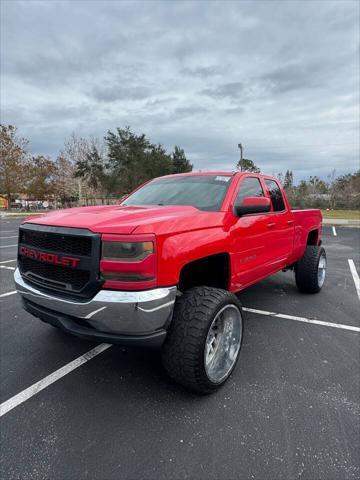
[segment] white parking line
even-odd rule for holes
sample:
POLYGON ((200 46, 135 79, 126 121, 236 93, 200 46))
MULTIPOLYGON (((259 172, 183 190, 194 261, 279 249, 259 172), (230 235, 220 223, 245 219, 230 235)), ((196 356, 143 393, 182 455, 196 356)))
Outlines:
POLYGON ((11 270, 15 270, 15 267, 3 266, 5 265, 0 265, 0 268, 5 269, 11 270))
POLYGON ((4 239, 15 238, 19 237, 16 235, 12 236, 2 236, 4 237, 0 236, 0 239, 4 239))
POLYGON ((331 327, 358 332, 360 332, 360 328, 359 327, 341 324, 322 321, 313 319, 309 319, 302 317, 300 317, 289 315, 266 311, 249 308, 244 307, 243 310, 252 313, 269 316, 291 320, 312 324, 331 327))
POLYGON ((0 298, 1 298, 12 295, 17 293, 16 289, 15 291, 8 292, 6 293, 0 294, 0 298))
POLYGON ((10 259, 12 260, 1 261, 0 264, 9 263, 18 261, 15 259, 10 259))
POLYGON ((0 248, 5 248, 17 246, 17 244, 12 244, 10 245, 0 246, 0 248))
POLYGON ((350 269, 355 285, 355 287, 360 301, 360 281, 359 276, 356 269, 354 262, 352 259, 348 259, 348 261, 350 269))
POLYGON ((332 226, 333 235, 336 236, 337 236, 337 234, 335 226, 332 226))
POLYGON ((4 415, 16 407, 32 397, 47 387, 60 379, 72 371, 78 368, 82 365, 106 350, 112 346, 112 345, 104 343, 97 346, 49 375, 29 387, 13 397, 4 402, 0 406, 0 416, 4 415))
POLYGON ((1 233, 12 233, 16 232, 16 230, 4 231, 2 231, 0 230, 1 233))
MULTIPOLYGON (((82 355, 76 359, 60 368, 11 398, 4 402, 0 406, 0 417, 4 415, 19 405, 23 403, 38 393, 90 360, 111 347, 111 344, 103 343, 82 355)), ((360 328, 352 326, 327 322, 282 314, 260 310, 244 307, 243 310, 252 313, 308 323, 313 324, 338 328, 351 331, 360 332, 360 328)), ((89 318, 96 313, 104 309, 102 308, 90 313, 86 318, 89 318)), ((0 297, 17 293, 15 291, 0 295, 0 297)))

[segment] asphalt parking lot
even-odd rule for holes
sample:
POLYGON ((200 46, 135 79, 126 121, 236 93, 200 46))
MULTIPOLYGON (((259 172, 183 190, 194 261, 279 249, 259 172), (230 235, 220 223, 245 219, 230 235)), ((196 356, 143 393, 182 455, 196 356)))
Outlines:
MULTIPOLYGON (((247 309, 244 343, 237 368, 225 386, 214 395, 201 397, 189 393, 171 382, 164 374, 158 353, 112 346, 93 358, 83 357, 84 363, 42 389, 37 386, 13 408, 1 413, 1 479, 8 479, 240 479, 354 479, 360 477, 360 381, 359 377, 360 293, 356 289, 356 272, 360 273, 359 228, 325 227, 323 237, 328 259, 327 279, 322 292, 316 295, 305 295, 297 292, 292 272, 280 273, 242 292, 238 297, 247 309)), ((0 219, 1 402, 3 407, 17 395, 93 349, 96 345, 64 334, 34 318, 22 310, 11 278, 15 267, 18 220, 0 219)))

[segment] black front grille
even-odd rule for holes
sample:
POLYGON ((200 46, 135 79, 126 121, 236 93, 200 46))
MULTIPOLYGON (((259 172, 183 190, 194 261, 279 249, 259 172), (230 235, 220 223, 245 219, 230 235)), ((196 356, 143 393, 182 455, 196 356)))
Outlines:
POLYGON ((90 277, 89 272, 60 266, 43 263, 30 258, 22 257, 20 264, 21 273, 22 273, 31 281, 42 284, 49 287, 58 288, 75 292, 81 291, 88 282, 90 277))
POLYGON ((48 232, 41 232, 33 230, 20 230, 20 235, 19 242, 38 249, 45 249, 53 252, 60 253, 84 256, 90 256, 91 254, 92 242, 90 237, 62 235, 58 233, 48 232))
POLYGON ((84 298, 91 298, 100 288, 102 283, 99 273, 100 251, 100 235, 84 229, 46 226, 31 224, 25 224, 20 227, 18 262, 20 272, 26 281, 35 284, 39 289, 54 290, 67 296, 78 296, 84 298))

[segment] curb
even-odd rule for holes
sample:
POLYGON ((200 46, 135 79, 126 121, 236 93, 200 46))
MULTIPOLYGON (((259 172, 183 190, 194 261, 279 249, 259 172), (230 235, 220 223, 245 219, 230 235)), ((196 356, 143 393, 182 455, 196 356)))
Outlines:
POLYGON ((33 213, 35 212, 30 213, 26 213, 22 212, 24 213, 0 213, 0 218, 25 218, 29 216, 43 215, 50 212, 39 212, 33 213))
POLYGON ((323 222, 322 220, 323 225, 334 225, 358 227, 360 227, 360 220, 352 219, 339 219, 323 218, 323 222))

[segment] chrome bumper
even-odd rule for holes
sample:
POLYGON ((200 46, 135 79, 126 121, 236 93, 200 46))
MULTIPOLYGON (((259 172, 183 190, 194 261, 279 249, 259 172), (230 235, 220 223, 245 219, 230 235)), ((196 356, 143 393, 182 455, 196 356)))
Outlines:
POLYGON ((33 287, 24 281, 18 269, 15 270, 14 279, 18 293, 27 301, 36 306, 70 318, 80 319, 89 326, 89 330, 94 329, 99 332, 118 335, 145 336, 161 330, 165 331, 171 320, 177 291, 176 287, 161 288, 145 291, 133 291, 100 290, 91 300, 83 302, 66 299, 47 294, 33 287))

